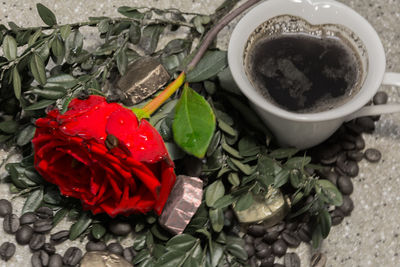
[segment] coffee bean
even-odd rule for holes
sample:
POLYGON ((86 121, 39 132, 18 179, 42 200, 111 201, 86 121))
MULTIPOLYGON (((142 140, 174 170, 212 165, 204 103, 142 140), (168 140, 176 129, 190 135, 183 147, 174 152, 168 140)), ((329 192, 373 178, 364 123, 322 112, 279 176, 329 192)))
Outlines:
POLYGON ((260 237, 264 235, 265 231, 265 229, 263 225, 250 225, 247 230, 247 233, 255 237, 260 237))
POLYGON ((284 259, 284 263, 285 267, 299 267, 301 266, 301 262, 299 256, 295 253, 289 253, 285 255, 284 259))
POLYGON ((259 237, 257 238, 255 238, 254 241, 253 245, 256 246, 257 246, 262 243, 263 243, 263 238, 259 237))
POLYGON ((321 158, 320 161, 320 163, 326 165, 330 165, 334 164, 337 160, 337 155, 334 156, 330 158, 326 159, 321 158))
POLYGON ((36 221, 35 221, 33 225, 33 227, 34 231, 39 233, 43 233, 47 232, 51 230, 53 225, 52 219, 40 219, 36 221))
POLYGON ((363 132, 363 128, 359 125, 354 123, 355 122, 350 122, 345 124, 346 129, 353 133, 357 135, 361 134, 363 132))
POLYGON ((269 232, 267 231, 264 236, 263 239, 263 240, 269 244, 273 244, 278 238, 280 234, 279 232, 269 232))
POLYGON ((258 267, 257 260, 255 257, 251 257, 249 260, 250 267, 258 267))
POLYGON ((63 263, 67 265, 73 265, 71 266, 77 265, 80 261, 82 257, 82 252, 79 248, 75 247, 69 247, 64 254, 63 259, 63 263))
POLYGON ((361 117, 356 119, 356 123, 362 127, 364 131, 370 133, 374 131, 375 129, 375 123, 373 119, 369 117, 361 117))
POLYGON ((343 221, 344 217, 344 215, 342 211, 340 209, 336 208, 335 210, 330 213, 331 217, 332 225, 334 226, 339 224, 343 221))
POLYGON ((13 214, 6 214, 3 221, 3 228, 5 232, 11 234, 15 233, 18 229, 20 225, 19 219, 17 215, 13 214))
POLYGON ((310 242, 311 240, 311 230, 309 226, 309 224, 305 223, 306 224, 302 224, 299 228, 297 234, 300 240, 302 240, 304 242, 310 242))
POLYGON ((373 102, 375 105, 379 105, 386 104, 388 100, 388 96, 386 92, 380 91, 378 92, 377 92, 373 98, 373 102))
POLYGON ((365 150, 365 157, 368 161, 373 163, 378 162, 381 158, 382 155, 380 151, 376 149, 372 148, 365 150))
POLYGON ((20 224, 22 225, 26 224, 30 224, 34 223, 38 219, 37 215, 33 212, 28 212, 24 214, 20 217, 20 224))
POLYGON ((261 242, 255 246, 255 250, 258 251, 256 252, 264 250, 269 248, 269 245, 263 242, 261 242))
POLYGON ((345 176, 340 176, 337 182, 338 188, 343 194, 348 195, 352 193, 353 191, 353 184, 349 177, 345 176))
POLYGON ((284 265, 277 263, 272 266, 274 267, 286 267, 284 265))
POLYGON ((282 239, 286 242, 288 246, 294 248, 299 246, 301 242, 298 237, 297 237, 295 233, 287 231, 284 231, 282 234, 282 239))
POLYGON ((357 137, 355 141, 356 148, 357 150, 361 150, 365 148, 365 142, 362 136, 360 135, 358 136, 357 137))
POLYGON ((311 267, 325 267, 327 260, 327 259, 326 255, 319 252, 317 253, 316 253, 311 257, 311 261, 310 263, 311 267))
POLYGON ((49 256, 45 251, 41 250, 39 251, 34 252, 31 258, 32 267, 37 267, 48 266, 49 262, 49 256))
POLYGON ((343 141, 341 144, 342 148, 345 150, 352 150, 356 148, 356 147, 355 143, 347 141, 343 141))
POLYGON ((123 256, 128 262, 132 263, 133 260, 137 254, 137 253, 134 249, 133 247, 128 247, 123 250, 123 256))
POLYGON ((63 242, 69 238, 69 236, 70 232, 68 230, 64 230, 53 234, 51 234, 50 239, 51 243, 55 244, 59 244, 63 242))
POLYGON ((0 245, 0 258, 5 261, 8 261, 15 253, 16 248, 15 244, 14 244, 10 242, 5 242, 0 245))
POLYGON ((101 241, 97 242, 89 241, 86 245, 86 251, 90 252, 93 251, 104 251, 108 248, 107 247, 105 243, 101 241))
POLYGON ((247 244, 249 243, 245 244, 244 248, 247 253, 248 257, 252 257, 255 253, 255 250, 253 245, 251 244, 247 244))
POLYGON ((345 172, 344 172, 337 166, 335 166, 334 169, 335 173, 336 173, 340 176, 346 176, 345 172))
POLYGON ((330 172, 326 174, 325 178, 328 180, 336 186, 337 184, 338 174, 332 171, 330 171, 330 172))
POLYGON ((55 254, 50 256, 49 261, 48 267, 62 267, 63 265, 63 259, 61 255, 59 254, 55 254))
POLYGON ((116 221, 112 221, 109 226, 109 229, 113 234, 123 236, 128 235, 132 230, 131 226, 130 224, 126 222, 116 221))
POLYGON ((56 249, 54 245, 50 243, 45 243, 43 246, 43 250, 47 252, 49 255, 53 255, 56 251, 56 249))
POLYGON ((362 152, 358 151, 349 151, 347 154, 348 158, 357 162, 359 162, 363 159, 364 155, 362 152))
POLYGON ((282 239, 278 239, 272 246, 272 250, 275 256, 281 257, 286 254, 287 248, 287 244, 282 239))
POLYGON ((339 208, 343 213, 345 216, 349 216, 353 210, 354 208, 354 204, 352 200, 349 196, 344 195, 343 198, 343 202, 341 206, 339 208))
POLYGON ((8 214, 11 214, 12 212, 12 207, 11 202, 6 199, 0 199, 0 217, 4 217, 8 214))
POLYGON ((355 177, 357 176, 359 172, 359 168, 357 162, 350 160, 346 160, 345 162, 340 164, 338 162, 338 167, 347 175, 351 177, 355 177))
POLYGON ((48 207, 43 206, 39 208, 38 208, 35 212, 37 216, 41 219, 46 219, 53 218, 53 211, 52 209, 48 207))
POLYGON ((119 255, 122 255, 123 251, 123 247, 117 242, 113 242, 115 243, 111 243, 107 246, 107 250, 111 253, 119 255))
POLYGON ((34 232, 33 228, 27 225, 23 225, 17 230, 16 235, 16 240, 18 244, 23 245, 29 244, 30 241, 34 233, 34 232))
POLYGON ((244 237, 244 239, 245 243, 252 244, 254 243, 254 237, 250 235, 246 234, 244 237))
POLYGON ((261 260, 260 267, 273 267, 275 259, 274 255, 270 254, 272 255, 270 255, 265 258, 261 260))
POLYGON ((42 248, 44 246, 45 242, 45 236, 44 234, 36 233, 34 233, 29 243, 29 245, 30 249, 34 250, 38 250, 42 248))
POLYGON ((262 243, 255 247, 256 251, 256 257, 260 259, 263 259, 271 255, 272 253, 272 248, 268 245, 264 243, 262 243))
POLYGON ((285 230, 292 231, 296 230, 298 226, 298 222, 294 222, 296 221, 292 222, 287 222, 285 228, 285 230))
POLYGON ((286 222, 282 221, 277 224, 265 230, 268 232, 280 232, 284 230, 285 228, 285 223, 286 222))

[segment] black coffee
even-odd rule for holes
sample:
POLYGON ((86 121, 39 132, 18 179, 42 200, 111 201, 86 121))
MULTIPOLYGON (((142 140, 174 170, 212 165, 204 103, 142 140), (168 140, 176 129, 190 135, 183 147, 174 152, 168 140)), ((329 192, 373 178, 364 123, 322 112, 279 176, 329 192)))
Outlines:
POLYGON ((248 51, 246 58, 246 70, 253 84, 262 95, 270 101, 284 109, 301 113, 326 111, 344 103, 355 93, 353 89, 358 81, 360 74, 360 61, 354 49, 338 37, 317 37, 310 34, 296 33, 288 33, 275 36, 269 36, 256 41, 248 51))

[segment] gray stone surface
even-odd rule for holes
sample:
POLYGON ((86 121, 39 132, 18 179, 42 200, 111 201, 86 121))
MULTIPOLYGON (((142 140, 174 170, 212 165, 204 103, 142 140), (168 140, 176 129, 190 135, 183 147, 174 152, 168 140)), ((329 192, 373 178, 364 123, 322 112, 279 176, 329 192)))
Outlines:
MULTIPOLYGON (((328 261, 327 266, 337 267, 378 266, 392 267, 400 265, 400 244, 399 240, 400 228, 400 214, 398 210, 400 203, 400 118, 398 114, 382 116, 375 132, 371 135, 365 135, 367 147, 374 147, 380 149, 383 153, 382 159, 377 165, 362 161, 360 174, 354 181, 355 188, 352 197, 356 206, 351 217, 346 218, 342 224, 333 228, 328 238, 323 244, 322 251, 327 253, 328 261)), ((116 8, 121 5, 140 6, 156 6, 162 8, 173 7, 188 11, 194 11, 204 13, 211 13, 223 0, 137 0, 95 1, 91 0, 83 1, 76 0, 60 1, 45 0, 41 1, 31 0, 1 0, 0 5, 0 23, 12 21, 20 25, 28 26, 42 24, 36 12, 35 4, 40 1, 55 12, 60 23, 83 21, 89 16, 117 16, 116 8)), ((400 4, 399 0, 340 0, 344 3, 352 7, 369 21, 377 31, 383 42, 387 57, 387 71, 400 71, 400 4)), ((26 247, 18 247, 14 258, 6 263, 0 260, 0 266, 22 266, 28 264, 31 255, 26 247)), ((297 251, 300 255, 302 260, 302 266, 309 266, 310 248, 303 244, 297 251)), ((400 102, 400 95, 396 87, 383 87, 380 89, 389 93, 389 102, 400 102)), ((219 45, 225 48, 231 30, 235 22, 223 30, 219 38, 219 45)), ((0 242, 9 241, 15 242, 14 236, 7 235, 0 228, 0 242)), ((0 185, 0 198, 10 198, 7 185, 0 185)), ((63 253, 72 243, 68 242, 57 247, 58 253, 63 253)), ((13 201, 18 215, 21 208, 21 202, 18 198, 13 201)), ((63 222, 57 229, 63 229, 68 226, 68 222, 63 222)), ((90 39, 94 32, 89 30, 86 37, 90 39)), ((77 241, 73 245, 84 246, 77 241)))

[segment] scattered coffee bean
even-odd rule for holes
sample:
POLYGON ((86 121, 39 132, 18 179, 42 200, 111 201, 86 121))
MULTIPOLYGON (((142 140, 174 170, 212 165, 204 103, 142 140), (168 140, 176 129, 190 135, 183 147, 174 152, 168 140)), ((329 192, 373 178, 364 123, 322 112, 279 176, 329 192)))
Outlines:
POLYGON ((268 245, 264 243, 262 243, 255 247, 256 253, 256 257, 260 259, 263 259, 271 255, 272 253, 272 248, 268 245))
POLYGON ((256 225, 250 225, 247 230, 247 233, 255 237, 260 237, 264 235, 265 231, 265 229, 263 225, 259 225, 255 224, 256 225))
POLYGON ((285 223, 286 222, 282 221, 277 224, 271 227, 266 230, 268 232, 279 232, 279 233, 285 229, 285 223))
POLYGON ((37 215, 33 212, 28 212, 24 214, 20 217, 20 224, 22 225, 26 224, 30 224, 34 223, 38 219, 37 215))
POLYGON ((295 253, 287 253, 284 257, 284 263, 285 267, 299 267, 301 266, 301 262, 299 256, 295 253))
POLYGON ((353 191, 353 184, 350 178, 346 176, 340 176, 338 179, 337 184, 338 188, 343 194, 348 195, 352 193, 353 191))
POLYGON ((344 217, 344 215, 342 211, 340 209, 336 208, 335 210, 330 213, 331 217, 332 225, 334 226, 339 224, 343 221, 344 217))
POLYGON ((31 258, 31 261, 32 267, 37 267, 48 266, 49 262, 49 256, 45 251, 42 250, 34 252, 31 258))
POLYGON ((287 248, 287 244, 282 239, 278 239, 280 240, 275 241, 273 245, 272 246, 272 250, 275 256, 281 257, 286 254, 287 248))
POLYGON ((347 175, 351 177, 355 177, 357 176, 359 172, 359 168, 357 162, 351 160, 347 160, 343 162, 337 162, 337 166, 347 175))
POLYGON ((55 244, 59 244, 63 242, 69 238, 69 236, 70 232, 68 230, 64 230, 53 234, 51 234, 50 239, 51 243, 55 244))
POLYGON ((113 242, 115 243, 111 243, 107 246, 107 250, 111 253, 119 255, 122 255, 123 251, 123 247, 117 242, 113 242))
POLYGON ((355 122, 350 122, 345 124, 346 129, 347 129, 351 132, 357 135, 361 134, 363 132, 363 128, 359 125, 354 123, 355 122))
POLYGON ((263 239, 263 240, 269 244, 273 244, 278 238, 280 234, 279 232, 269 232, 267 231, 264 236, 263 239))
POLYGON ((271 254, 261 260, 260 267, 273 267, 275 259, 274 255, 271 254))
POLYGON ((249 243, 245 244, 244 248, 246 251, 248 255, 248 257, 252 257, 255 253, 255 250, 253 245, 251 244, 247 244, 249 243))
POLYGON ((319 252, 317 253, 316 253, 312 256, 311 261, 310 263, 311 267, 325 267, 327 260, 327 259, 326 255, 319 252))
POLYGON ((310 242, 311 240, 311 230, 308 224, 306 223, 304 224, 302 224, 302 225, 299 229, 297 234, 300 240, 302 240, 304 242, 310 242))
POLYGON ((258 267, 257 263, 257 259, 255 257, 251 257, 249 260, 250 267, 258 267))
POLYGON ((16 235, 16 240, 18 244, 23 245, 29 244, 30 241, 34 233, 34 232, 33 228, 27 225, 23 225, 17 230, 16 235))
POLYGON ((369 117, 361 117, 356 119, 356 123, 362 127, 365 132, 372 132, 375 128, 375 122, 369 117))
POLYGON ((246 234, 244 237, 244 239, 245 243, 252 244, 254 243, 254 237, 250 235, 246 234))
POLYGON ((116 221, 112 221, 109 226, 109 229, 113 234, 123 236, 128 235, 132 230, 131 226, 130 224, 126 222, 116 221))
POLYGON ((137 253, 134 249, 133 247, 128 247, 123 250, 123 256, 128 262, 132 263, 133 260, 137 254, 137 253))
POLYGON ((6 214, 3 221, 3 228, 6 233, 13 234, 17 231, 20 225, 19 219, 17 215, 13 214, 6 214))
POLYGON ((29 243, 29 245, 30 249, 34 250, 38 250, 42 248, 44 246, 45 242, 45 236, 44 234, 36 233, 34 233, 29 243))
POLYGON ((373 102, 375 105, 379 105, 386 104, 388 100, 388 96, 386 92, 380 91, 381 92, 377 92, 373 98, 373 102))
POLYGON ((86 245, 86 251, 90 252, 93 251, 105 251, 107 249, 107 245, 103 242, 101 241, 97 242, 89 241, 86 245))
POLYGON ((341 146, 338 144, 332 144, 323 147, 320 152, 320 158, 326 160, 332 159, 334 157, 341 151, 341 146))
POLYGON ((275 267, 286 267, 284 265, 277 263, 276 263, 272 266, 275 267))
POLYGON ((263 238, 259 237, 254 239, 254 244, 253 244, 255 247, 262 243, 263 243, 263 238))
POLYGON ((284 231, 282 234, 282 239, 286 242, 289 247, 295 248, 299 246, 301 242, 298 237, 297 237, 295 233, 287 231, 284 231))
POLYGON ((365 150, 365 157, 368 161, 373 163, 377 162, 381 159, 382 155, 380 151, 376 149, 372 148, 365 150))
POLYGON ((63 258, 63 262, 64 264, 73 266, 78 264, 80 261, 82 257, 82 252, 79 248, 75 247, 69 247, 64 254, 63 258))
POLYGON ((352 150, 356 148, 356 147, 355 143, 347 141, 343 141, 341 144, 342 148, 345 150, 352 150))
POLYGON ((46 219, 53 218, 53 211, 52 209, 48 207, 43 206, 39 208, 38 208, 35 212, 37 216, 41 219, 46 219))
POLYGON ((39 233, 43 233, 47 232, 51 230, 53 225, 52 219, 40 219, 36 221, 35 221, 33 225, 33 227, 34 231, 39 233))
POLYGON ((357 162, 359 162, 363 159, 364 155, 362 152, 358 151, 349 151, 347 154, 348 158, 357 162))
POLYGON ((50 256, 49 261, 48 267, 62 267, 63 265, 63 259, 61 255, 59 254, 55 254, 50 256))
POLYGON ((361 150, 365 148, 365 142, 362 136, 360 135, 358 136, 357 137, 355 141, 356 148, 357 150, 361 150))
POLYGON ((292 222, 290 222, 286 223, 285 229, 289 231, 293 231, 297 229, 298 225, 298 222, 294 221, 292 222))
POLYGON ((11 214, 12 212, 12 207, 11 202, 6 199, 0 199, 0 217, 4 217, 8 214, 11 214))
POLYGON ((45 243, 43 246, 43 250, 47 252, 49 255, 53 255, 56 251, 56 249, 54 245, 50 243, 45 243))
POLYGON ((352 200, 349 196, 345 195, 343 197, 343 203, 339 208, 343 213, 345 216, 349 216, 353 210, 354 208, 354 204, 352 200))
POLYGON ((16 248, 15 244, 14 244, 10 242, 5 242, 0 245, 0 258, 5 261, 8 261, 15 253, 16 248))
POLYGON ((337 157, 336 155, 330 158, 326 159, 323 159, 325 158, 320 159, 320 162, 325 165, 329 165, 333 164, 337 161, 337 157))

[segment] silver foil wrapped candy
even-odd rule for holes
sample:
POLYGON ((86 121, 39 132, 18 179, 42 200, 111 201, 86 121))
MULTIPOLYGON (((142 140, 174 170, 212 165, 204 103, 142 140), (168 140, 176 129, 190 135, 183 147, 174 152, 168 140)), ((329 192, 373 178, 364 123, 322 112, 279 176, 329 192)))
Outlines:
POLYGON ((99 251, 95 251, 93 252, 87 252, 82 259, 80 263, 80 267, 132 267, 132 264, 131 264, 122 257, 115 254, 113 254, 106 252, 99 251))

